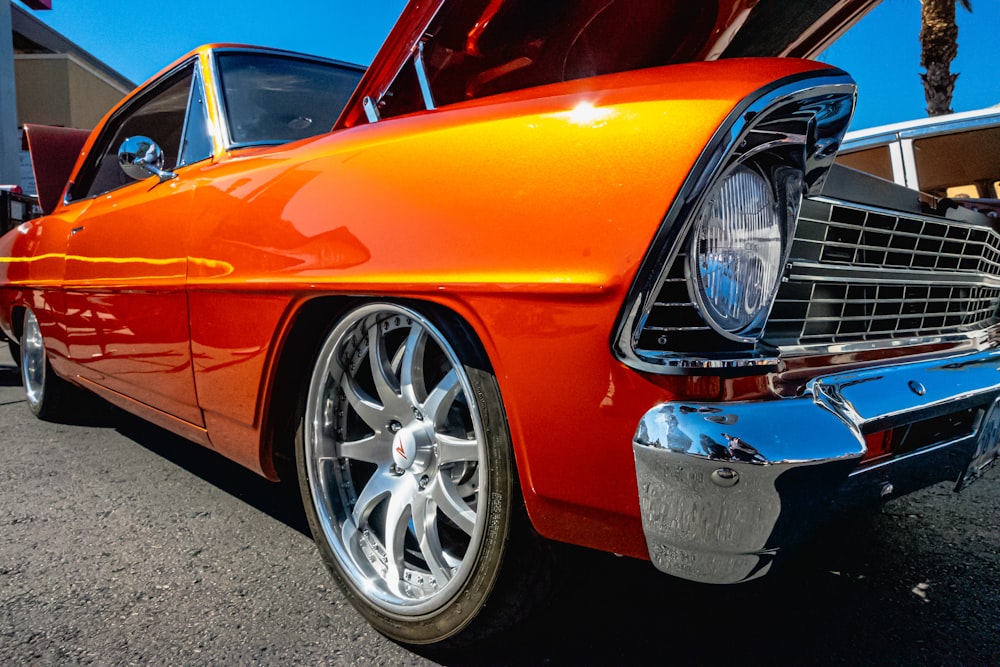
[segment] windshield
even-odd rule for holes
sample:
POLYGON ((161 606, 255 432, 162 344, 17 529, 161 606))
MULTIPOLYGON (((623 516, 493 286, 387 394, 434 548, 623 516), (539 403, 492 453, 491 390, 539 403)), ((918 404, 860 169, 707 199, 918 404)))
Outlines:
POLYGON ((363 73, 362 68, 344 64, 277 54, 239 51, 219 51, 216 57, 222 98, 232 145, 237 146, 284 143, 306 138, 329 131, 346 104, 363 73))

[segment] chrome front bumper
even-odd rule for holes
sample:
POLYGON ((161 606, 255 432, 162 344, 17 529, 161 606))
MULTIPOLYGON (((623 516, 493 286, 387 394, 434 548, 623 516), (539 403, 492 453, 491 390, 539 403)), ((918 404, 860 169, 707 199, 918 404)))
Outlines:
MULTIPOLYGON (((767 573, 780 549, 798 542, 819 522, 839 510, 892 497, 943 481, 962 479, 981 441, 991 440, 988 455, 994 459, 998 417, 1000 409, 992 410, 1000 394, 1000 351, 992 350, 927 362, 901 364, 816 378, 802 397, 757 402, 700 404, 675 402, 660 404, 643 416, 633 442, 643 526, 652 562, 662 571, 691 580, 716 583, 732 583, 755 578, 767 573), (858 467, 866 451, 865 434, 908 427, 923 428, 928 421, 964 410, 975 416, 967 432, 949 434, 912 452, 888 460, 858 467)), ((986 467, 982 455, 973 473, 986 467)))

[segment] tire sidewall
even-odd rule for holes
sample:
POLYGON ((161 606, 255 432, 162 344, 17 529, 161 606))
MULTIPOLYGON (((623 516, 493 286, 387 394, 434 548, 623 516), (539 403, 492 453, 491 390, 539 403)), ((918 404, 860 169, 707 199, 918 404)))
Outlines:
POLYGON ((19 351, 18 366, 24 386, 27 406, 34 416, 41 419, 49 419, 55 411, 57 398, 52 396, 53 391, 58 392, 58 389, 53 389, 53 374, 44 345, 44 337, 42 345, 42 357, 41 362, 44 368, 44 372, 41 390, 41 399, 35 402, 28 399, 28 366, 24 357, 25 351, 23 336, 27 334, 29 317, 34 318, 40 335, 40 326, 37 321, 37 317, 30 308, 26 308, 23 315, 22 332, 22 339, 18 345, 19 351))
MULTIPOLYGON (((467 580, 454 596, 433 611, 419 616, 406 617, 387 613, 368 599, 345 572, 327 541, 313 500, 307 470, 305 432, 306 402, 309 390, 308 382, 301 388, 295 442, 296 466, 300 492, 309 525, 324 562, 346 598, 377 630, 397 641, 410 644, 440 644, 473 624, 489 598, 499 575, 510 530, 513 494, 515 490, 511 443, 497 382, 479 345, 466 326, 446 310, 408 304, 388 303, 384 305, 415 310, 433 323, 453 348, 469 381, 482 424, 487 461, 480 467, 488 476, 483 535, 467 580)), ((335 326, 327 334, 325 340, 334 332, 335 326)))

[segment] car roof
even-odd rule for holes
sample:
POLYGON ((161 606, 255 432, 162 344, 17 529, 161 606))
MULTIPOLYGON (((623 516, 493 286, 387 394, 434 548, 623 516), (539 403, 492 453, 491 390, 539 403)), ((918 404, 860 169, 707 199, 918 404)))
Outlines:
POLYGON ((899 139, 951 133, 982 127, 1000 125, 1000 104, 989 108, 946 115, 923 118, 847 132, 842 143, 842 149, 847 150, 887 143, 899 139))

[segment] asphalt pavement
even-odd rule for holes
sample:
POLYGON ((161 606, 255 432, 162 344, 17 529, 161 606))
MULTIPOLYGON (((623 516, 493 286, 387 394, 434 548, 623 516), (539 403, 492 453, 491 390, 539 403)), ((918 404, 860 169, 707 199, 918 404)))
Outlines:
POLYGON ((739 586, 701 586, 665 577, 646 563, 568 547, 560 550, 563 563, 557 596, 541 618, 504 643, 462 655, 444 656, 414 652, 387 640, 364 623, 335 588, 314 549, 296 493, 288 486, 270 483, 211 452, 115 410, 82 424, 53 424, 35 420, 24 403, 18 375, 5 350, 0 353, 0 665, 375 664, 852 664, 1000 665, 1000 469, 959 495, 943 484, 825 528, 800 554, 795 566, 778 578, 739 586))

